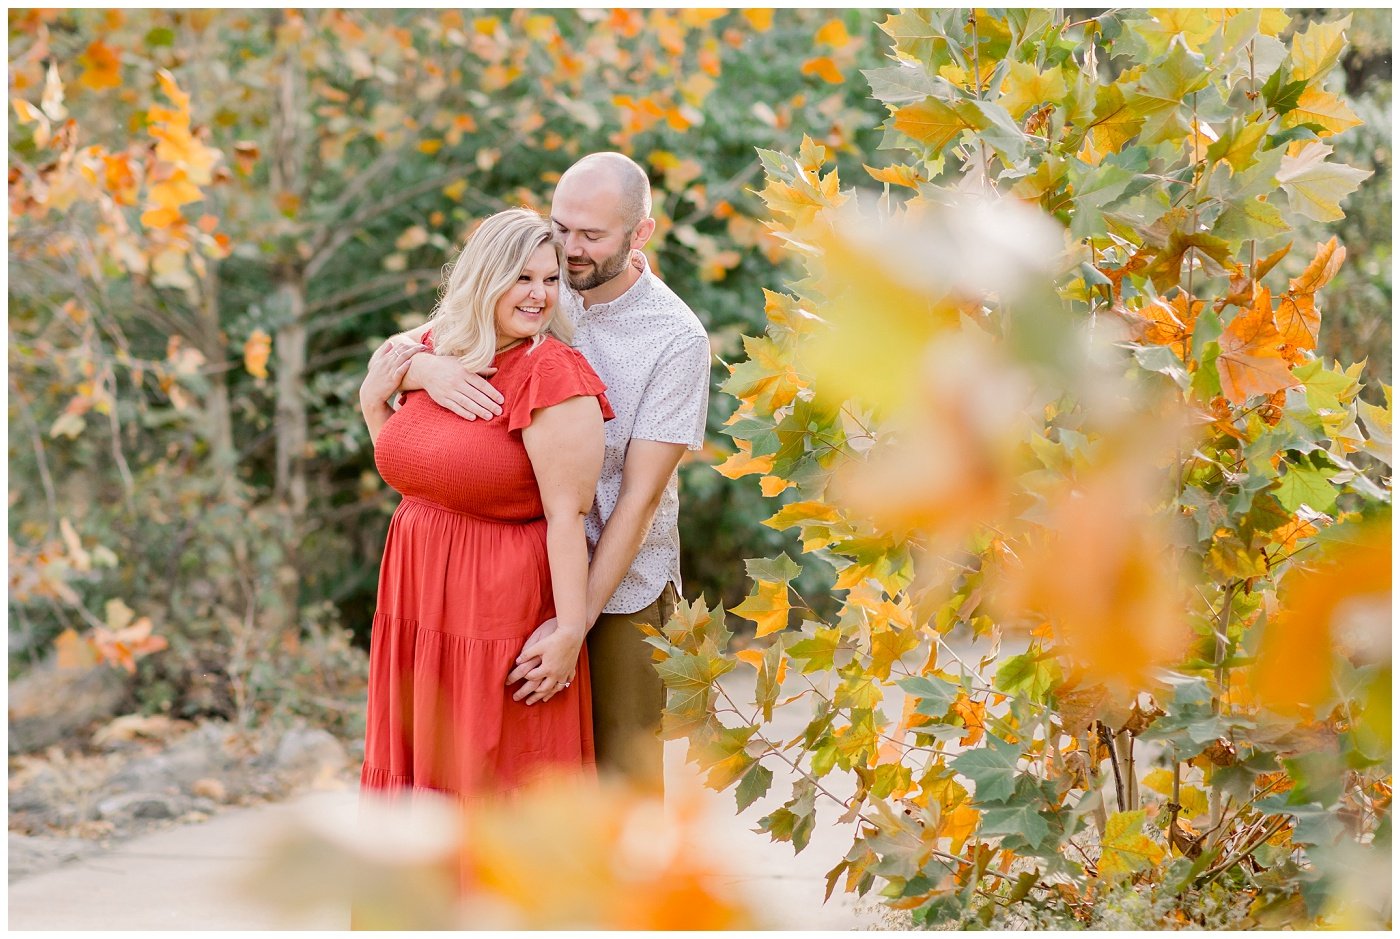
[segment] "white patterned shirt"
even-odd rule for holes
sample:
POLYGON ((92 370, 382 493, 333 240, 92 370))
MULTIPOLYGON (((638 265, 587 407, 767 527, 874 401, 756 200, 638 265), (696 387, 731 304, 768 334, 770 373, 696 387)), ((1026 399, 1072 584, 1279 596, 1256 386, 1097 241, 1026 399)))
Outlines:
MULTIPOLYGON (((584 309, 581 295, 566 287, 560 289, 561 308, 575 325, 575 344, 607 386, 606 395, 617 417, 605 426, 605 456, 595 501, 584 525, 591 554, 618 501, 627 448, 632 438, 682 444, 692 451, 700 448, 704 441, 710 373, 710 347, 705 329, 688 306, 646 267, 637 281, 619 298, 584 309)), ((603 613, 633 613, 656 601, 669 581, 680 591, 680 545, 678 531, 678 473, 672 471, 649 530, 626 575, 604 607, 603 613)))

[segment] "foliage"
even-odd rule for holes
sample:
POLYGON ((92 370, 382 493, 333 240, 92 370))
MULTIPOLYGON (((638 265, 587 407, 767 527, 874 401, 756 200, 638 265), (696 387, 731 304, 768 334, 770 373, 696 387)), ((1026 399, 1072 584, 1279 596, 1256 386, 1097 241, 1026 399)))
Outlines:
MULTIPOLYGON (((21 10, 10 13, 11 134, 10 383, 13 477, 34 483, 30 499, 11 489, 12 661, 41 655, 60 633, 82 643, 113 626, 101 611, 118 599, 170 647, 137 663, 146 707, 253 717, 308 705, 292 693, 302 639, 351 626, 365 642, 392 493, 378 480, 355 394, 369 352, 387 334, 422 322, 451 251, 480 216, 512 203, 545 207, 552 182, 575 157, 591 150, 622 148, 653 172, 659 226, 650 261, 707 321, 719 358, 735 358, 752 317, 742 298, 770 278, 779 244, 754 218, 752 145, 795 146, 803 127, 823 125, 828 145, 854 151, 876 119, 850 107, 860 94, 848 79, 874 56, 863 17, 816 11, 409 11, 21 10)), ((740 580, 709 558, 733 556, 760 497, 696 464, 686 467, 688 568, 710 589, 740 580)), ((761 528, 760 548, 778 551, 788 536, 761 528)), ((364 667, 339 652, 312 667, 364 667)))
POLYGON ((295 914, 320 907, 351 909, 356 929, 495 929, 730 930, 754 928, 762 918, 751 902, 724 887, 712 848, 705 845, 705 819, 694 799, 663 808, 661 800, 605 784, 582 788, 575 778, 543 778, 515 792, 509 800, 481 799, 458 804, 427 790, 402 799, 365 798, 355 820, 335 819, 333 824, 297 823, 284 832, 245 881, 251 899, 295 914))
POLYGON ((1048 10, 904 10, 885 19, 894 64, 864 73, 887 114, 882 145, 893 164, 866 168, 882 191, 845 189, 823 146, 806 140, 796 156, 761 150, 771 227, 805 269, 766 300, 767 327, 723 387, 740 402, 727 427, 741 451, 720 472, 761 476, 766 490, 790 493, 766 525, 800 532, 802 555, 748 560, 751 596, 732 612, 755 621, 761 640, 732 656, 723 609, 696 602, 651 637, 669 690, 664 732, 690 738, 690 756, 744 807, 767 795, 776 761, 798 771, 791 795, 761 821, 762 830, 802 851, 823 804, 854 824, 852 846, 830 871, 827 888, 878 894, 922 925, 993 920, 1000 907, 1092 923, 1095 899, 1141 890, 1154 910, 1227 888, 1244 898, 1252 922, 1378 927, 1389 922, 1389 900, 1357 873, 1389 856, 1390 391, 1316 352, 1334 312, 1327 288, 1348 256, 1336 237, 1304 244, 1302 226, 1338 222, 1370 175, 1336 159, 1336 137, 1359 123, 1335 87, 1350 17, 1295 26, 1276 10, 1117 11, 1075 21, 1048 10), (792 585, 801 570, 835 567, 839 611, 822 616, 792 585), (740 666, 757 672, 751 708, 720 677, 740 666), (775 711, 807 714, 797 736, 774 734, 775 711))

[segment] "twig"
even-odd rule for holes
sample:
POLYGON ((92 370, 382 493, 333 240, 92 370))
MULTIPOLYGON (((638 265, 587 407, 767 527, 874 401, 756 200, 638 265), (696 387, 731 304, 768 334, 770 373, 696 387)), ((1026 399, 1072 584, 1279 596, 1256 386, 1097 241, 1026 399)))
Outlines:
POLYGON ((1115 751, 1112 733, 1102 721, 1097 721, 1098 733, 1101 742, 1107 749, 1114 776, 1117 806, 1120 813, 1125 811, 1125 802, 1123 782, 1115 751))

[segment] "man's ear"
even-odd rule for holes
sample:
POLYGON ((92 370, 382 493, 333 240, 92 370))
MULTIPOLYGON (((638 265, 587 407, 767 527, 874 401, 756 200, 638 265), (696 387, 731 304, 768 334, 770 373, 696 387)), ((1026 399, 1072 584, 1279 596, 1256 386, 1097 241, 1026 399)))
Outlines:
POLYGON ((656 220, 650 217, 646 217, 640 221, 634 231, 631 244, 631 248, 638 249, 643 247, 654 232, 656 227, 656 220))

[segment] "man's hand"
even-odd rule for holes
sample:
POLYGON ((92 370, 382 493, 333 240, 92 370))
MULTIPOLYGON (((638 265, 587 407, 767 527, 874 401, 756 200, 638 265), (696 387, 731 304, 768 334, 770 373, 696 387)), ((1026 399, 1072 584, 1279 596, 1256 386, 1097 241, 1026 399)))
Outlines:
POLYGON ((480 374, 470 372, 455 359, 444 356, 426 355, 415 355, 403 385, 405 390, 421 388, 440 406, 469 421, 478 419, 489 420, 502 413, 503 396, 485 378, 495 373, 495 368, 484 369, 480 374))

